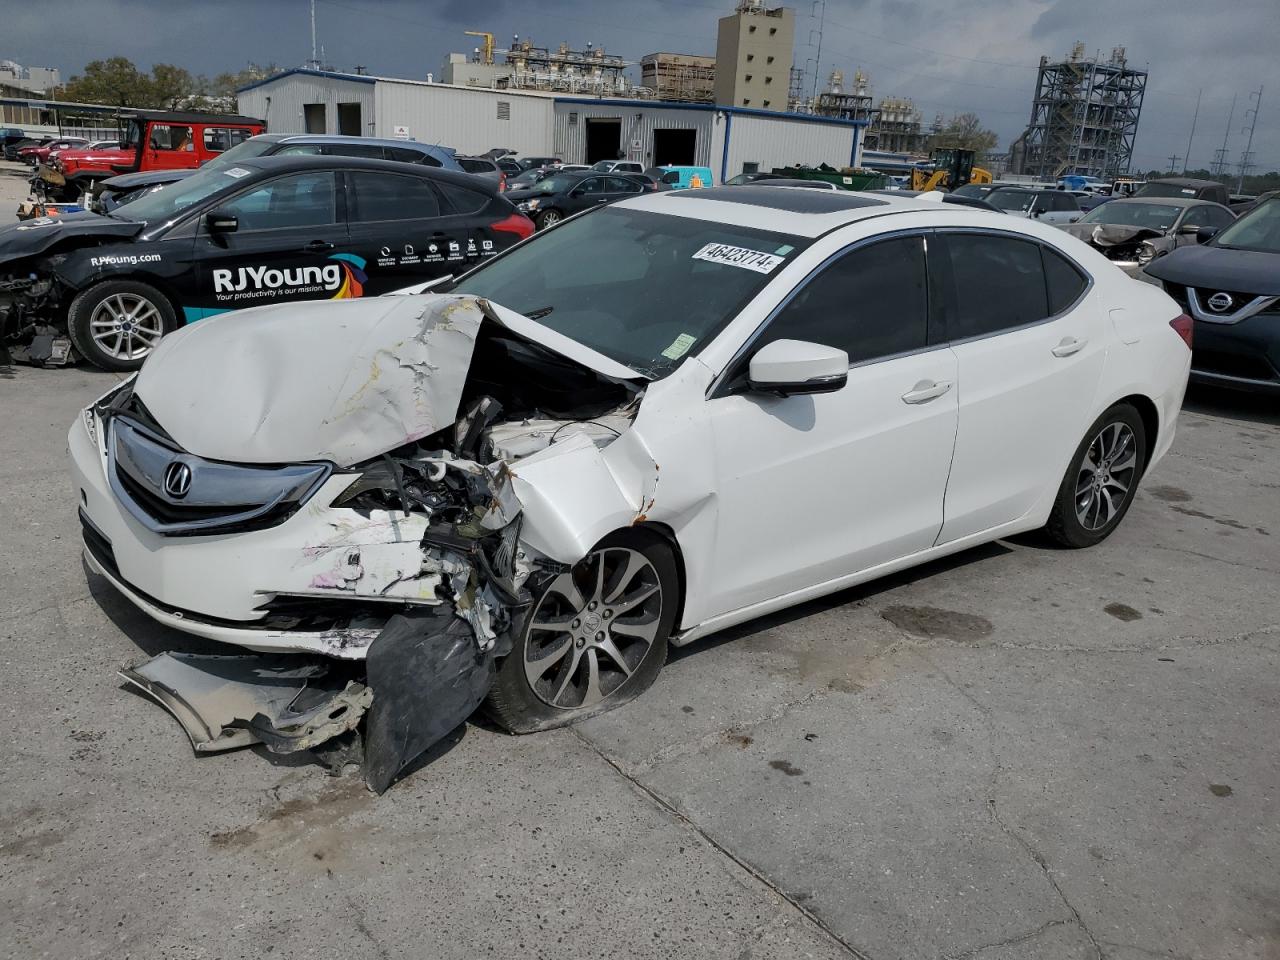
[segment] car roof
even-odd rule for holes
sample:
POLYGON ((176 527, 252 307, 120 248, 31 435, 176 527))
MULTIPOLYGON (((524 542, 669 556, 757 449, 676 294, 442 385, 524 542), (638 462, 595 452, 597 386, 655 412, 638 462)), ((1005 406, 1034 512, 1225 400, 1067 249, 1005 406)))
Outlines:
POLYGON ((238 115, 186 112, 175 112, 144 110, 129 110, 119 114, 122 119, 136 118, 160 122, 190 123, 216 126, 221 125, 255 125, 266 126, 265 120, 238 115))
POLYGON ((258 135, 251 139, 279 143, 284 142, 306 144, 326 144, 356 142, 385 147, 399 147, 420 150, 424 152, 435 149, 448 149, 436 144, 429 144, 414 140, 385 139, 360 136, 332 134, 300 134, 267 133, 258 135))
MULTIPOLYGON (((978 225, 980 218, 991 217, 990 226, 1007 229, 1013 226, 1011 219, 1002 213, 990 213, 931 200, 895 197, 888 194, 872 196, 867 192, 783 189, 767 186, 740 185, 651 193, 621 201, 613 206, 663 213, 808 237, 817 237, 837 228, 875 217, 907 213, 950 214, 970 225, 978 225)), ((1019 230, 1026 231, 1021 221, 1017 221, 1019 230)))
POLYGON ((237 163, 236 166, 273 173, 283 173, 295 171, 344 169, 355 170, 372 170, 414 175, 456 185, 497 196, 497 187, 486 180, 467 174, 435 167, 368 158, 337 156, 296 155, 283 156, 276 155, 251 158, 237 163))
POLYGON ((1208 186, 1219 187, 1224 186, 1219 181, 1191 178, 1162 178, 1158 179, 1146 181, 1150 184, 1167 184, 1185 187, 1199 188, 1208 186))
POLYGON ((1193 198, 1177 197, 1131 197, 1129 198, 1119 198, 1108 202, 1107 206, 1122 205, 1155 205, 1185 207, 1206 205, 1219 207, 1223 206, 1216 202, 1193 198))

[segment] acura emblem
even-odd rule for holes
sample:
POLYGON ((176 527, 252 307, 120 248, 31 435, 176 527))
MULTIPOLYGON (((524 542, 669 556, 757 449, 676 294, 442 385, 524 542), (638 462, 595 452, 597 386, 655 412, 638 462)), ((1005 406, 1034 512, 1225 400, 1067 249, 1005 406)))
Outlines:
POLYGON ((192 478, 192 471, 187 463, 180 461, 173 461, 165 469, 163 480, 164 492, 173 499, 181 499, 186 496, 190 489, 192 478))
POLYGON ((1207 304, 1213 311, 1220 313, 1224 312, 1230 308, 1233 304, 1233 299, 1228 293, 1222 292, 1217 292, 1208 299, 1207 304))

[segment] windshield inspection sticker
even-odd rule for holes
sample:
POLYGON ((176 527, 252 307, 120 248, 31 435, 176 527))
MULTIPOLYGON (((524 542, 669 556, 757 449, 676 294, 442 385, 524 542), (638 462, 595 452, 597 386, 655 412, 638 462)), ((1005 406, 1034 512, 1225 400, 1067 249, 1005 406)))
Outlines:
POLYGON ((686 333, 679 336, 662 352, 662 356, 672 360, 678 359, 684 355, 695 342, 697 338, 686 333))
POLYGON ((693 254, 692 258, 738 267, 765 274, 772 272, 783 261, 783 257, 745 248, 715 243, 709 243, 693 254))
POLYGON ((224 171, 224 175, 237 179, 241 178, 250 174, 251 171, 243 168, 234 167, 224 171))

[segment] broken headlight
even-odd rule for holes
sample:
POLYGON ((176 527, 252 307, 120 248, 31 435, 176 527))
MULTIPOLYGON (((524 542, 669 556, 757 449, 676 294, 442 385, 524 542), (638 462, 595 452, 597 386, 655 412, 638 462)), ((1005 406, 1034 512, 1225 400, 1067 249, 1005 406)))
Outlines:
POLYGON ((99 446, 98 426, 103 413, 127 392, 132 390, 133 383, 136 378, 136 374, 114 386, 104 394, 83 409, 82 413, 83 423, 90 438, 95 446, 99 446))
POLYGON ((1147 241, 1143 241, 1138 249, 1137 258, 1137 262, 1142 265, 1148 264, 1155 258, 1156 252, 1154 245, 1147 241))

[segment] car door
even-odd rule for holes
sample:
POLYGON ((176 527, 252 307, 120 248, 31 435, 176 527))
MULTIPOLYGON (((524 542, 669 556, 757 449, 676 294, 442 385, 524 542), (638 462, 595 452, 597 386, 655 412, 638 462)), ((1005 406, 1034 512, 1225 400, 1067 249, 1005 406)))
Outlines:
POLYGON ((1197 205, 1187 208, 1174 233, 1175 246, 1193 245, 1198 242, 1196 233, 1200 227, 1210 227, 1219 232, 1235 220, 1234 215, 1227 210, 1216 205, 1197 205))
POLYGON ((222 233, 211 230, 208 215, 202 219, 197 239, 197 258, 200 264, 195 306, 203 315, 258 305, 296 300, 331 299, 360 296, 363 283, 363 266, 342 257, 347 238, 334 172, 326 170, 291 173, 253 185, 215 207, 219 217, 236 217, 235 232, 222 233))
POLYGON ((608 177, 600 175, 586 177, 577 183, 556 205, 563 206, 566 214, 570 215, 595 206, 607 203, 611 198, 608 193, 608 177))
POLYGON ((946 516, 939 544, 961 539, 1019 519, 1060 484, 1067 463, 1093 416, 1094 396, 1106 356, 1109 317, 1089 292, 1088 275, 1059 251, 1025 237, 997 232, 940 232, 929 262, 942 284, 947 334, 959 363, 959 426, 946 496, 946 516))
POLYGON ((376 295, 423 281, 461 272, 480 258, 480 246, 471 230, 470 217, 444 200, 435 185, 427 178, 372 170, 354 170, 346 172, 350 253, 362 261, 367 276, 365 294, 376 295))
POLYGON ((190 125, 176 124, 150 123, 148 131, 148 142, 146 147, 143 169, 196 169, 200 164, 200 158, 195 147, 193 129, 190 125))
POLYGON ((616 175, 606 176, 606 202, 613 202, 644 193, 643 185, 628 177, 616 175))
POLYGON ((708 567, 716 613, 724 613, 897 560, 933 546, 943 521, 943 499, 957 423, 956 357, 945 344, 931 342, 929 284, 922 233, 859 244, 833 256, 784 303, 728 373, 726 384, 708 401, 719 477, 715 557, 708 567), (847 385, 835 393, 781 397, 751 392, 745 380, 751 354, 778 338, 802 340, 847 350, 851 363, 847 385))

